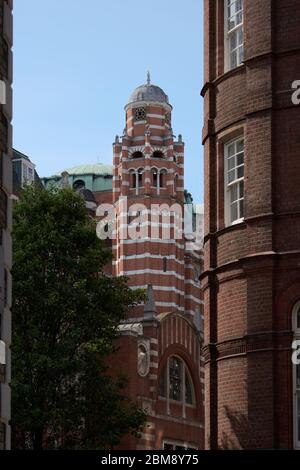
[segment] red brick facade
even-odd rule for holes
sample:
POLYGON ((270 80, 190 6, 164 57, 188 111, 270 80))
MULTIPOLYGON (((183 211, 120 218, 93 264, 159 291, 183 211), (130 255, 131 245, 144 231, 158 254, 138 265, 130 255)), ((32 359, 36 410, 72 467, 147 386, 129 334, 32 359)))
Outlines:
POLYGON ((203 135, 205 158, 205 261, 202 282, 204 292, 205 340, 205 448, 293 448, 295 440, 293 425, 293 367, 291 362, 293 333, 292 310, 300 295, 300 107, 292 103, 292 83, 300 78, 300 3, 296 0, 244 0, 244 59, 242 64, 229 70, 226 66, 224 20, 224 0, 205 0, 205 83, 202 93, 204 98, 205 116, 203 135), (244 138, 244 191, 243 220, 231 225, 226 219, 225 146, 236 137, 244 138))
POLYGON ((12 82, 12 45, 13 41, 12 32, 13 14, 12 16, 13 0, 0 0, 0 450, 9 450, 11 431, 10 425, 11 411, 11 392, 10 388, 11 376, 11 360, 10 356, 11 336, 11 267, 12 261, 11 238, 12 212, 12 202, 11 198, 12 188, 12 82))

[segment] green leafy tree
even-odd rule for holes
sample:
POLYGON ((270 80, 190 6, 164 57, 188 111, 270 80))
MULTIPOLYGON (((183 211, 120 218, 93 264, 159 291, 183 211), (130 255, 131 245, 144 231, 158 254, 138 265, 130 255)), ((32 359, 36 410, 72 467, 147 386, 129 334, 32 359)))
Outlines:
POLYGON ((114 377, 109 368, 107 359, 114 351, 113 345, 119 322, 125 318, 129 308, 141 302, 145 293, 129 289, 126 278, 107 276, 103 270, 106 264, 111 261, 111 253, 97 237, 95 223, 88 216, 83 199, 70 189, 44 191, 34 185, 24 190, 14 209, 13 244, 13 337, 12 358, 13 370, 12 393, 12 413, 15 447, 39 449, 46 447, 79 448, 105 448, 117 444, 126 433, 138 433, 145 420, 145 413, 125 395, 124 388, 127 382, 121 377, 114 377))

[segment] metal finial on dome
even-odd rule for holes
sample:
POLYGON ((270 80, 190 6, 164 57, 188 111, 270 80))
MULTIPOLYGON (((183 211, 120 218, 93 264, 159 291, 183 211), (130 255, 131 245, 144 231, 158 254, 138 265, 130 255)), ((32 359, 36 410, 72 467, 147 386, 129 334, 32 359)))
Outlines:
POLYGON ((149 71, 147 74, 147 82, 142 85, 137 87, 133 92, 129 98, 128 103, 143 101, 152 101, 169 104, 169 100, 167 95, 165 93, 160 87, 156 86, 151 83, 151 77, 149 71))

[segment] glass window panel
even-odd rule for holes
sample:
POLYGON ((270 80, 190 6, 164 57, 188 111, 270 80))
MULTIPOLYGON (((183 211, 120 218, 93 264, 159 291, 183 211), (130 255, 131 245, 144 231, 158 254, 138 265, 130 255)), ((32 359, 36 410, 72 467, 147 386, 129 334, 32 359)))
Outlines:
POLYGON ((234 181, 235 179, 235 170, 232 170, 228 172, 228 183, 230 183, 234 181))
POLYGON ((237 33, 235 32, 233 33, 231 33, 230 36, 229 40, 230 46, 230 50, 233 51, 237 46, 237 33))
POLYGON ((237 202, 236 202, 232 204, 230 208, 231 222, 232 222, 238 219, 238 207, 237 202))
POLYGON ((243 152, 244 148, 244 142, 243 140, 239 140, 236 145, 237 154, 238 153, 243 152))
POLYGON ((237 165, 242 165, 244 162, 244 153, 239 153, 237 156, 237 165))
POLYGON ((233 185, 230 189, 230 200, 232 203, 238 199, 238 185, 237 184, 233 185))
POLYGON ((241 200, 239 202, 239 218, 243 218, 244 216, 244 202, 245 201, 241 200))
POLYGON ((240 198, 243 198, 244 196, 244 183, 242 180, 239 184, 239 194, 240 198))
POLYGON ((237 52, 236 50, 232 52, 231 51, 230 58, 230 66, 231 68, 235 68, 237 65, 237 52))
POLYGON ((233 157, 234 158, 229 158, 228 161, 228 169, 230 170, 234 168, 235 166, 235 158, 233 157))
POLYGON ((232 30, 235 26, 235 24, 234 20, 230 19, 228 21, 228 31, 232 30))
POLYGON ((228 18, 228 24, 229 30, 242 23, 243 19, 243 2, 240 0, 236 0, 238 1, 234 1, 228 2, 227 12, 228 18))
POLYGON ((243 14, 241 11, 237 14, 236 19, 237 17, 236 21, 237 26, 238 25, 243 23, 243 14))
POLYGON ((228 158, 232 157, 235 153, 235 145, 236 144, 232 143, 227 146, 228 158))
POLYGON ((176 400, 177 401, 181 401, 181 386, 182 368, 182 364, 180 360, 178 358, 172 357, 169 362, 169 368, 170 386, 169 395, 170 399, 176 400))
POLYGON ((185 399, 186 403, 191 404, 193 403, 193 401, 192 386, 188 375, 186 372, 185 377, 185 399))
POLYGON ((244 166, 241 166, 237 168, 237 178, 242 178, 244 175, 244 166))
POLYGON ((237 32, 237 43, 239 46, 243 44, 243 28, 239 28, 239 30, 237 32))
POLYGON ((238 51, 238 60, 239 62, 237 63, 241 64, 244 60, 244 50, 243 46, 241 46, 238 51))

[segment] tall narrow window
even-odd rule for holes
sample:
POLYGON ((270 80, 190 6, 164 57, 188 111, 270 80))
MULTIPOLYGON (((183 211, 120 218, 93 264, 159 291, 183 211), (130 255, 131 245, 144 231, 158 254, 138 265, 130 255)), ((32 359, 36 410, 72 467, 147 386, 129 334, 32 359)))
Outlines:
POLYGON ((227 225, 231 225, 242 221, 244 217, 244 138, 239 138, 225 145, 225 217, 227 225))
POLYGON ((164 188, 166 185, 166 174, 167 176, 166 170, 162 169, 164 170, 161 170, 160 175, 160 185, 159 183, 160 188, 164 188))
POLYGON ((143 171, 144 170, 140 169, 138 171, 138 188, 141 188, 143 185, 143 171))
MULTIPOLYGON (((293 394, 294 398, 294 402, 293 406, 294 410, 294 446, 296 449, 300 449, 300 364, 293 364, 293 374, 294 392, 293 394)), ((300 342, 300 302, 298 302, 294 308, 293 313, 293 322, 294 336, 294 340, 300 342)))
POLYGON ((182 362, 176 357, 171 357, 169 361, 169 370, 170 384, 169 395, 170 399, 177 401, 181 401, 182 399, 182 362))
POLYGON ((134 170, 133 170, 131 171, 130 172, 130 187, 135 189, 136 187, 136 174, 134 170))
POLYGON ((156 188, 157 188, 158 184, 158 171, 157 169, 153 169, 152 172, 152 186, 156 188))
POLYGON ((225 0, 225 69, 230 70, 238 66, 243 63, 244 57, 244 34, 243 11, 243 0, 225 0))

